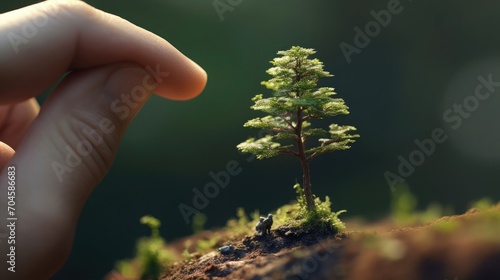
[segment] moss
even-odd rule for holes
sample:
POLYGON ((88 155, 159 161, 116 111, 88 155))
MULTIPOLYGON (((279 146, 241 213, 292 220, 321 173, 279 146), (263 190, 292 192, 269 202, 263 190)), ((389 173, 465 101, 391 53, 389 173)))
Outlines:
POLYGON ((273 222, 273 227, 277 228, 278 227, 284 225, 290 224, 294 224, 296 226, 300 225, 296 222, 297 220, 297 216, 299 215, 300 211, 300 207, 298 203, 299 202, 292 202, 289 204, 284 205, 277 209, 276 213, 273 216, 274 224, 273 222))
POLYGON ((454 221, 447 219, 443 219, 439 221, 438 221, 434 224, 434 228, 439 232, 444 233, 451 233, 455 231, 459 228, 459 224, 455 221, 454 221))
MULTIPOLYGON (((301 232, 322 231, 328 231, 336 233, 345 231, 345 225, 337 216, 347 211, 343 210, 336 212, 332 212, 330 199, 327 196, 324 201, 317 197, 313 197, 316 205, 314 210, 308 210, 303 190, 298 183, 294 187, 297 194, 297 201, 282 206, 273 213, 273 223, 272 230, 284 225, 299 228, 301 232)), ((255 226, 259 220, 260 214, 258 210, 248 215, 243 208, 238 208, 236 215, 237 217, 228 221, 226 227, 228 235, 231 239, 239 238, 245 235, 253 235, 255 232, 255 226)))
POLYGON ((324 201, 314 195, 314 199, 316 207, 312 210, 308 210, 303 188, 298 183, 293 186, 297 194, 297 210, 291 212, 296 216, 291 218, 289 221, 290 225, 299 226, 302 231, 307 232, 320 230, 323 231, 329 231, 335 233, 337 233, 345 231, 345 224, 337 217, 341 214, 346 212, 345 209, 334 213, 331 209, 331 203, 329 198, 327 195, 324 201))

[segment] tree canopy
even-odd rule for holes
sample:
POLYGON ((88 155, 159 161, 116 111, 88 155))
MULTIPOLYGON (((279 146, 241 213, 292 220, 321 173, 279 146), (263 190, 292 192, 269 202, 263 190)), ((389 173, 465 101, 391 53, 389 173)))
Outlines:
POLYGON ((246 122, 243 126, 260 129, 270 132, 258 139, 251 138, 237 146, 241 151, 254 154, 260 159, 268 158, 283 154, 289 154, 299 157, 301 152, 296 144, 302 141, 304 148, 303 153, 308 161, 321 154, 350 148, 349 144, 354 142, 359 135, 349 133, 356 130, 353 126, 342 126, 335 124, 329 125, 329 130, 312 127, 311 120, 320 119, 349 114, 348 108, 342 98, 333 98, 336 94, 331 87, 317 87, 319 78, 333 76, 323 69, 323 63, 317 59, 308 59, 310 55, 314 54, 315 50, 295 46, 288 50, 278 52, 281 57, 274 58, 270 63, 274 66, 266 71, 273 77, 261 84, 272 91, 272 96, 265 98, 262 94, 258 94, 251 100, 255 102, 251 108, 269 114, 266 116, 253 119, 246 122), (310 137, 318 137, 318 145, 310 147, 305 145, 310 137))

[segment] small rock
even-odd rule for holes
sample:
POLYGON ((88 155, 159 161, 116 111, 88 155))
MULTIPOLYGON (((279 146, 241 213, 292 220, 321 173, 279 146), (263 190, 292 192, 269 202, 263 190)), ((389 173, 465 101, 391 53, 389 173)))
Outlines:
POLYGON ((234 246, 232 245, 227 245, 229 246, 224 246, 219 248, 218 251, 222 254, 228 254, 232 252, 233 250, 234 252, 234 246))
POLYGON ((207 261, 216 257, 217 255, 218 254, 214 251, 213 251, 211 252, 210 252, 204 255, 199 258, 199 263, 203 263, 207 261))
POLYGON ((229 268, 234 271, 235 270, 243 266, 244 264, 245 266, 245 262, 243 261, 230 261, 225 263, 226 267, 229 268))
POLYGON ((295 232, 291 231, 293 230, 288 230, 285 234, 286 237, 292 237, 296 235, 295 232))

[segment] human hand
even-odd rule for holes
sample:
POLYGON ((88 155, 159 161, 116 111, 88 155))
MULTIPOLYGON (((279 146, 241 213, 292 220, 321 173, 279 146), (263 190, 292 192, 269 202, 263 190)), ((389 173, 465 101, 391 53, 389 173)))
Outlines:
POLYGON ((84 203, 93 189, 103 178, 111 166, 120 141, 128 125, 153 92, 159 95, 173 100, 185 100, 197 96, 205 86, 207 73, 163 39, 120 18, 95 9, 80 1, 48 1, 0 15, 0 135, 0 198, 0 279, 47 279, 61 267, 69 255, 77 221, 84 203), (56 88, 40 109, 34 97, 55 83, 67 71, 71 71, 56 88), (8 256, 11 246, 15 246, 15 272, 8 271, 8 256), (7 169, 15 166, 15 198, 7 192, 13 191, 7 169), (9 244, 12 233, 6 225, 15 223, 15 244, 9 244), (8 214, 9 202, 14 201, 15 216, 8 214), (8 217, 17 217, 16 221, 7 221, 8 217))

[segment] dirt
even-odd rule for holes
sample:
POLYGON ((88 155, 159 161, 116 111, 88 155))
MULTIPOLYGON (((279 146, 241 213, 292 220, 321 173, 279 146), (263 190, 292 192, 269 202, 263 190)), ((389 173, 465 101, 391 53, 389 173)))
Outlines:
MULTIPOLYGON (((284 279, 288 280, 311 279, 407 280, 465 280, 500 279, 500 205, 483 211, 472 210, 462 215, 444 217, 428 224, 398 227, 386 222, 364 227, 355 231, 351 230, 341 234, 336 234, 326 229, 318 231, 299 233, 297 228, 282 226, 272 230, 270 235, 264 236, 252 235, 233 240, 228 240, 221 245, 233 245, 234 249, 224 254, 216 250, 206 254, 192 254, 190 260, 177 263, 166 274, 161 276, 161 280, 201 279, 249 279, 253 280, 284 279)), ((187 238, 193 240, 217 235, 226 236, 225 231, 211 231, 187 238)), ((168 245, 180 251, 183 251, 186 238, 168 245)), ((119 273, 113 272, 108 275, 107 280, 121 280, 119 273)))

